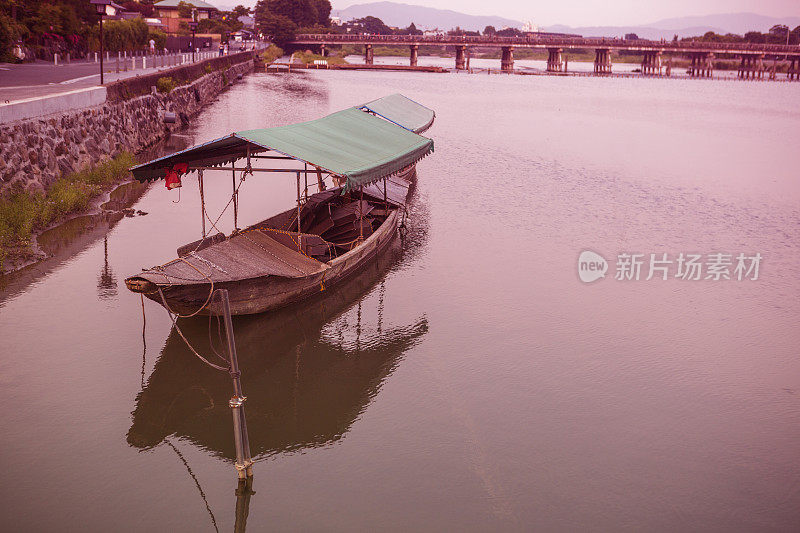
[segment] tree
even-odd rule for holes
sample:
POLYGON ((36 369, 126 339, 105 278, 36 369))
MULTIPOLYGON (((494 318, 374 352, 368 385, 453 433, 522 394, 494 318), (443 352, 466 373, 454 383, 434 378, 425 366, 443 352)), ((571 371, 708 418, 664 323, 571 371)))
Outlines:
POLYGON ((522 33, 519 29, 515 28, 504 28, 504 29, 497 31, 495 35, 506 37, 514 37, 522 35, 522 33))
POLYGON ((383 35, 390 35, 394 33, 392 29, 385 25, 381 19, 373 16, 368 16, 362 18, 356 19, 352 21, 352 25, 359 27, 364 33, 383 35))
POLYGON ((744 34, 744 40, 749 43, 754 43, 758 44, 765 43, 766 39, 765 35, 760 32, 756 31, 751 31, 744 34))
POLYGON ((325 27, 330 27, 330 15, 332 7, 329 0, 314 0, 315 8, 317 12, 317 23, 325 27))
POLYGON ((182 0, 178 4, 178 16, 181 18, 191 18, 192 16, 193 6, 189 3, 182 0))
POLYGON ((166 33, 160 30, 156 29, 150 29, 149 38, 155 41, 155 45, 156 49, 160 50, 166 47, 167 35, 166 33))
POLYGON ((154 16, 155 12, 152 1, 148 2, 147 0, 129 0, 120 3, 125 9, 127 11, 140 13, 144 17, 150 17, 154 16))
POLYGON ((273 15, 258 27, 265 35, 269 36, 271 41, 281 48, 285 48, 288 43, 292 42, 295 38, 295 34, 297 29, 297 25, 287 17, 280 15, 273 15))
POLYGON ((412 22, 408 27, 400 31, 399 33, 406 35, 421 35, 423 34, 422 30, 420 30, 416 27, 414 23, 412 22))
POLYGON ((312 26, 318 21, 318 14, 315 3, 311 0, 267 0, 265 3, 268 9, 273 15, 285 17, 291 21, 297 26, 312 26))
POLYGON ((789 26, 781 24, 776 24, 769 29, 769 34, 773 36, 782 38, 785 40, 789 31, 789 26))
POLYGON ((14 45, 22 36, 23 27, 15 22, 12 18, 0 12, 0 61, 10 61, 15 60, 11 52, 14 45))
POLYGON ((238 5, 233 9, 233 13, 237 19, 241 16, 249 16, 251 11, 250 8, 246 7, 242 5, 238 5))
POLYGON ((495 27, 491 25, 487 25, 484 29, 483 31, 483 35, 486 36, 491 36, 495 35, 497 31, 496 31, 495 27))

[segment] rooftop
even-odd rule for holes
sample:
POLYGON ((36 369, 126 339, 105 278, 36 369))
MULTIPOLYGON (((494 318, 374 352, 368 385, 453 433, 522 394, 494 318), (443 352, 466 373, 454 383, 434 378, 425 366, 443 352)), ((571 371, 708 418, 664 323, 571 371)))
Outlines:
POLYGON ((171 8, 169 7, 177 8, 180 1, 184 1, 185 3, 189 4, 198 9, 217 10, 216 7, 201 0, 164 0, 155 3, 153 7, 160 8, 171 8))

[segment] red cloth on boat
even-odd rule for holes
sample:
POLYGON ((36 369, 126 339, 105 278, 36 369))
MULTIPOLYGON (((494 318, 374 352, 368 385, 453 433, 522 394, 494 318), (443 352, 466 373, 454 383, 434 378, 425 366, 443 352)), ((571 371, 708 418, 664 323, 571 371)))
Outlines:
POLYGON ((166 169, 166 180, 165 185, 168 190, 174 189, 175 188, 182 187, 181 178, 180 176, 188 171, 188 163, 179 163, 174 165, 172 169, 166 169))

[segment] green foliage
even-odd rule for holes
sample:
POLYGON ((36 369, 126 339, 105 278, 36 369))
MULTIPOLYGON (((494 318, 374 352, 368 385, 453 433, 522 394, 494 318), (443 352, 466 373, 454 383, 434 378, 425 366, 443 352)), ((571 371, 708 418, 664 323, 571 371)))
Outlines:
POLYGON ((178 86, 172 77, 159 77, 156 82, 156 87, 158 91, 163 94, 167 94, 171 92, 171 91, 178 86))
POLYGON ((399 34, 406 35, 422 35, 424 31, 417 29, 417 28, 413 22, 411 22, 411 23, 407 28, 399 30, 397 33, 399 34))
POLYGON ((155 46, 157 50, 163 50, 166 46, 167 34, 160 30, 151 28, 149 32, 148 41, 151 39, 155 41, 155 46))
POLYGON ((0 61, 12 61, 15 59, 12 54, 11 51, 15 43, 23 37, 27 32, 27 28, 17 23, 11 18, 0 12, 0 61))
POLYGON ((351 22, 352 25, 360 28, 362 32, 381 35, 390 35, 394 33, 392 29, 390 28, 379 18, 371 16, 356 19, 351 22))
POLYGON ((298 28, 313 27, 330 28, 330 0, 259 0, 254 9, 254 16, 257 28, 270 38, 273 42, 282 47, 293 40, 298 28))
POLYGON ((260 56, 264 62, 268 64, 283 56, 284 52, 281 48, 273 44, 272 44, 260 54, 260 56))
POLYGON ((281 47, 285 47, 290 42, 294 40, 298 25, 284 15, 276 15, 265 9, 259 10, 259 6, 264 6, 261 1, 256 7, 256 25, 272 42, 281 47))
POLYGON ((323 56, 319 54, 304 52, 299 52, 294 55, 299 61, 303 63, 312 64, 316 60, 326 60, 330 65, 337 64, 344 64, 345 60, 341 57, 337 56, 323 56))
POLYGON ((69 6, 63 4, 46 2, 39 5, 31 27, 33 32, 37 34, 46 33, 54 33, 62 35, 76 34, 81 32, 82 24, 79 20, 74 10, 69 6))
POLYGON ((89 169, 71 174, 54 182, 46 192, 31 194, 24 191, 17 191, 0 199, 0 259, 5 255, 5 250, 9 246, 28 245, 33 232, 45 228, 70 214, 88 207, 91 200, 103 191, 110 184, 120 180, 128 175, 128 168, 136 164, 135 156, 127 151, 110 160, 99 164, 89 169))
POLYGON ((178 16, 182 18, 192 18, 192 11, 193 7, 191 4, 184 1, 178 2, 178 16))
MULTIPOLYGON (((144 47, 150 39, 151 32, 144 20, 140 18, 129 20, 120 20, 110 21, 104 24, 103 38, 104 42, 104 46, 107 50, 114 51, 131 50, 144 47)), ((164 42, 166 42, 166 35, 164 35, 164 42)))
POLYGON ((233 13, 235 17, 246 16, 250 15, 251 9, 240 4, 240 5, 235 6, 232 12, 233 13))
POLYGON ((748 32, 743 35, 744 36, 730 33, 723 35, 710 31, 699 37, 691 37, 682 39, 682 41, 694 41, 728 43, 743 43, 766 44, 787 44, 787 31, 789 34, 789 45, 795 45, 800 44, 800 25, 789 32, 789 28, 784 25, 774 25, 768 32, 764 33, 753 31, 748 32))
POLYGON ((224 35, 240 30, 243 26, 243 24, 237 20, 235 16, 231 15, 226 17, 225 20, 217 19, 204 19, 199 22, 198 26, 197 33, 208 33, 224 35))

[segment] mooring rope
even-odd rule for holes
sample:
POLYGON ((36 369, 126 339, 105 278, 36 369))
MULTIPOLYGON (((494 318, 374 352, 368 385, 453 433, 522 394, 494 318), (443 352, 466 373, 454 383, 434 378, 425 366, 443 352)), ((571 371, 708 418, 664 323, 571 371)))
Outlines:
POLYGON ((176 330, 194 355, 211 367, 223 371, 230 372, 230 366, 224 367, 215 364, 209 361, 201 355, 199 353, 191 344, 186 337, 178 325, 176 320, 181 316, 177 314, 173 314, 168 304, 160 287, 159 286, 158 291, 164 306, 176 330))

